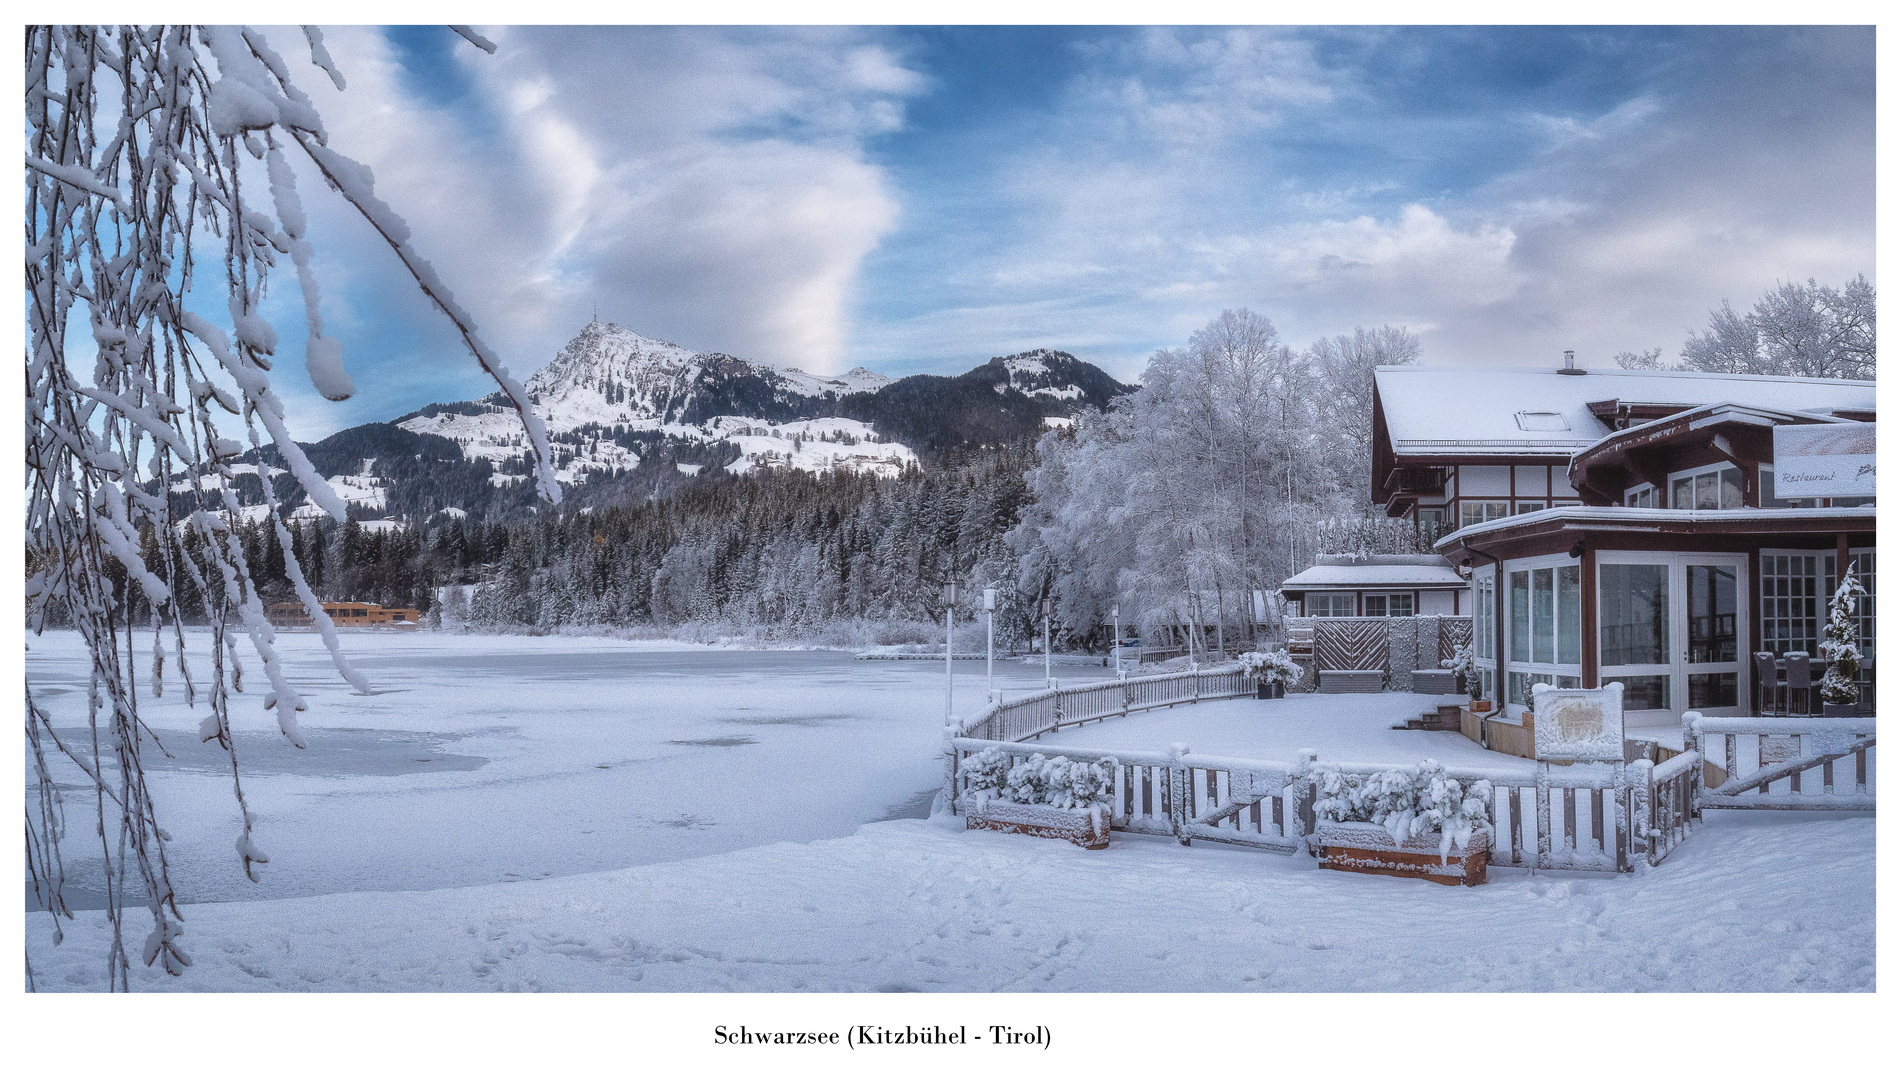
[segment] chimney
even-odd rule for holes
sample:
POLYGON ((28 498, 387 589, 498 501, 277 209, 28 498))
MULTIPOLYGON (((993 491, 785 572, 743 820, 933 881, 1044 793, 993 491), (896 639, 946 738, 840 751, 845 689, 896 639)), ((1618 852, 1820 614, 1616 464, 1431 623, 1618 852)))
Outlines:
POLYGON ((1564 353, 1565 362, 1563 367, 1557 370, 1558 374, 1575 375, 1585 375, 1585 371, 1575 366, 1575 351, 1567 349, 1564 353))

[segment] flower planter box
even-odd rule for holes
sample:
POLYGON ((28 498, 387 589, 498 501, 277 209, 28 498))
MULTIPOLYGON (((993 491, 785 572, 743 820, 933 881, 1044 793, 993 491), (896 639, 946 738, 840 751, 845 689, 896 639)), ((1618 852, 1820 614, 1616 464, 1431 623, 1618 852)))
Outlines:
POLYGON ((1034 805, 994 800, 968 810, 965 816, 965 829, 980 829, 1066 840, 1089 850, 1101 850, 1108 846, 1110 838, 1109 809, 1101 806, 1088 809, 1067 809, 1046 805, 1034 805))
POLYGON ((1319 674, 1319 693, 1381 693, 1384 688, 1384 671, 1380 669, 1364 670, 1322 670, 1319 674))
POLYGON ((1368 822, 1324 822, 1318 822, 1316 839, 1321 868, 1379 875, 1420 878, 1442 884, 1475 886, 1485 883, 1491 839, 1488 827, 1476 826, 1466 846, 1455 845, 1443 863, 1440 851, 1441 834, 1436 831, 1396 844, 1383 826, 1368 822))
POLYGON ((1826 718, 1852 718, 1858 715, 1859 709, 1859 702, 1844 703, 1840 704, 1824 702, 1822 706, 1822 715, 1826 718))
POLYGON ((1257 699, 1261 700, 1278 699, 1284 697, 1285 691, 1284 684, 1279 680, 1257 682, 1257 699))

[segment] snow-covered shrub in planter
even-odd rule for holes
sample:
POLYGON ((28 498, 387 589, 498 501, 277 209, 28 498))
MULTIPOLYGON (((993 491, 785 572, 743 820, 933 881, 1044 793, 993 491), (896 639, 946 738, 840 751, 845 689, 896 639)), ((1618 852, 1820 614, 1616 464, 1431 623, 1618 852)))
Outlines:
POLYGON ((1046 758, 1040 753, 1012 765, 1010 756, 999 747, 991 747, 963 761, 959 771, 968 781, 965 827, 1065 839, 1091 850, 1106 848, 1109 838, 1109 815, 1115 765, 1114 758, 1102 758, 1094 762, 1072 761, 1065 757, 1046 758))
POLYGON ((1342 773, 1338 768, 1322 763, 1311 770, 1316 789, 1317 840, 1323 868, 1479 884, 1484 881, 1491 839, 1487 813, 1492 797, 1491 782, 1479 779, 1468 784, 1447 776, 1444 767, 1430 759, 1420 764, 1367 775, 1342 773))
POLYGON ((1298 683, 1304 671, 1285 649, 1268 652, 1249 651, 1238 656, 1244 677, 1252 679, 1264 687, 1277 682, 1284 688, 1298 683))
POLYGON ((1856 705, 1860 696, 1857 681, 1861 656, 1856 642, 1855 621, 1855 599, 1867 591, 1852 574, 1845 576, 1830 601, 1827 627, 1820 648, 1821 657, 1828 662, 1821 684, 1821 695, 1825 704, 1839 707, 1856 705))
POLYGON ((1467 642, 1457 649, 1452 659, 1442 662, 1441 666, 1452 671, 1463 680, 1466 691, 1471 698, 1476 700, 1481 692, 1481 682, 1473 643, 1467 642))

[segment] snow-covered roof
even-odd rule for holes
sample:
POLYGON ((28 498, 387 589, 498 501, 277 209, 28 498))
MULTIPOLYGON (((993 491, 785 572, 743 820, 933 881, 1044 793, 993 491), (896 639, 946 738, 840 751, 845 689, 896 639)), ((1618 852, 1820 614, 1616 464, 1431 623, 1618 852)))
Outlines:
POLYGON ((1505 517, 1467 526, 1443 537, 1434 544, 1436 550, 1445 551, 1471 541, 1482 541, 1488 534, 1547 523, 1575 524, 1597 528, 1614 528, 1661 533, 1666 526, 1726 524, 1763 527, 1763 532, 1796 519, 1839 522, 1842 527, 1864 532, 1875 525, 1876 506, 1812 508, 1742 508, 1726 510, 1689 510, 1618 506, 1587 506, 1571 505, 1505 517))
POLYGON ((1561 374, 1552 367, 1533 368, 1397 366, 1376 368, 1375 380, 1391 448, 1399 456, 1434 455, 1521 457, 1531 455, 1569 456, 1599 440, 1610 431, 1589 409, 1589 403, 1611 400, 1634 406, 1674 405, 1686 408, 1719 402, 1796 412, 1875 411, 1875 383, 1866 381, 1692 372, 1583 369, 1581 374, 1561 374))
POLYGON ((1286 580, 1282 586, 1284 590, 1398 588, 1462 588, 1466 582, 1447 561, 1437 556, 1385 558, 1377 556, 1351 562, 1336 556, 1321 556, 1316 565, 1286 580))

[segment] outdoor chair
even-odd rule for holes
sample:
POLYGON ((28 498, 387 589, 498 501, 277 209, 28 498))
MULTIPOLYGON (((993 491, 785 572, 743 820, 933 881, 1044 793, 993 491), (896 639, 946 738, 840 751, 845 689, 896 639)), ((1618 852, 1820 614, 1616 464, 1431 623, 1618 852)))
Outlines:
POLYGON ((1784 707, 1781 692, 1784 686, 1779 676, 1774 654, 1766 651, 1754 653, 1757 689, 1759 701, 1758 715, 1764 716, 1783 713, 1784 707))
POLYGON ((1785 655, 1787 713, 1795 714, 1795 695, 1799 690, 1803 696, 1803 710, 1800 715, 1813 715, 1813 694, 1811 675, 1810 656, 1805 652, 1790 652, 1785 655))

